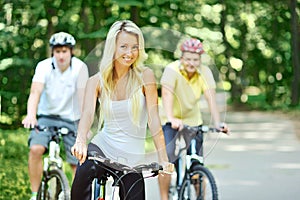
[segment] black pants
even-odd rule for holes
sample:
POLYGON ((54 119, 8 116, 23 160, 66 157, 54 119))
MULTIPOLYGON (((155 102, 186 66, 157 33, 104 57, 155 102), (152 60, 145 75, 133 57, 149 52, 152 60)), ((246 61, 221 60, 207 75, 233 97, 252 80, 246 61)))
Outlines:
MULTIPOLYGON (((101 177, 105 173, 105 169, 98 166, 92 161, 87 160, 81 165, 77 166, 76 174, 72 185, 71 194, 71 200, 90 200, 91 198, 92 186, 92 182, 95 177, 101 177)), ((115 176, 119 182, 119 194, 121 200, 145 200, 145 189, 144 180, 142 174, 136 173, 129 173, 124 176, 120 177, 115 176)), ((102 151, 94 144, 89 144, 88 151, 96 151, 100 154, 104 156, 102 151)))

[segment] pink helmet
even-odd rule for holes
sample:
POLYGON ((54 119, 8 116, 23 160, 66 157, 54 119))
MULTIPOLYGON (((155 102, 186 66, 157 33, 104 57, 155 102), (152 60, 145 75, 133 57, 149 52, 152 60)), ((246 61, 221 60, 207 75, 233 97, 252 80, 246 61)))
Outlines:
POLYGON ((201 42, 200 41, 200 40, 194 38, 190 38, 190 39, 185 40, 182 44, 180 48, 181 51, 184 52, 189 52, 196 53, 200 54, 200 55, 204 53, 203 46, 201 42))

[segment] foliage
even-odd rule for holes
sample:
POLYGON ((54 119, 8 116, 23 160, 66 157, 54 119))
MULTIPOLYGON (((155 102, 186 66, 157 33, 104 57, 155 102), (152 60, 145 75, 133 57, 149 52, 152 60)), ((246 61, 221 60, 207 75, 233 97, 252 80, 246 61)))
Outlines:
POLYGON ((0 199, 6 200, 10 200, 25 199, 29 199, 31 193, 27 168, 28 149, 26 141, 27 141, 27 135, 22 128, 18 130, 10 131, 4 131, 0 130, 0 156, 2 168, 1 166, 0 171, 0 199))
MULTIPOLYGON (((0 176, 0 200, 10 200, 29 199, 31 194, 30 184, 29 180, 28 171, 28 155, 29 149, 27 145, 27 142, 29 131, 22 128, 15 130, 0 130, 0 157, 1 161, 0 176)), ((64 170, 68 178, 70 183, 72 179, 72 169, 66 162, 64 165, 64 170)))
MULTIPOLYGON (((295 81, 293 91, 291 87, 293 80, 299 80, 292 60, 292 41, 290 1, 296 2, 296 19, 299 28, 299 0, 280 0, 275 3, 269 0, 264 1, 207 0, 186 1, 178 0, 100 0, 96 1, 88 0, 84 1, 60 0, 12 0, 8 1, 0 1, 1 10, 0 15, 0 38, 1 42, 0 51, 0 102, 1 106, 0 125, 4 128, 15 128, 19 126, 22 118, 26 113, 26 104, 29 93, 31 79, 37 62, 50 55, 48 41, 53 32, 65 31, 74 35, 77 41, 75 52, 76 56, 85 60, 105 38, 108 29, 114 21, 121 19, 130 19, 134 21, 144 30, 148 30, 146 37, 146 42, 150 42, 152 48, 147 49, 150 56, 147 62, 155 71, 158 79, 165 64, 174 58, 173 51, 175 51, 177 42, 183 37, 188 36, 196 37, 202 40, 206 51, 211 58, 219 72, 219 76, 223 81, 222 89, 230 91, 232 103, 248 104, 253 96, 263 96, 256 103, 263 107, 276 108, 289 107, 291 103, 291 95, 298 91, 300 86, 295 81), (156 31, 149 31, 149 27, 160 29, 162 38, 155 35, 156 31)), ((97 71, 97 62, 93 61, 89 68, 91 75, 97 71)), ((293 60, 299 60, 299 52, 293 52, 296 56, 293 60)), ((97 60, 101 58, 97 55, 97 60)))

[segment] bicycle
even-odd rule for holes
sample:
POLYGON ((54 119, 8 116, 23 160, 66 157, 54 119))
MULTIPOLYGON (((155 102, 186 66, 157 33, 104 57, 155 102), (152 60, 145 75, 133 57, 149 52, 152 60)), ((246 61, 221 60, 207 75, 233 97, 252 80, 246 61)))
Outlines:
POLYGON ((179 133, 179 140, 183 134, 188 134, 188 137, 192 138, 190 144, 188 148, 190 153, 185 155, 184 154, 184 150, 188 149, 185 147, 179 147, 178 156, 179 157, 177 161, 178 165, 176 169, 177 174, 175 187, 171 185, 169 193, 169 199, 176 200, 174 199, 185 200, 218 200, 218 192, 216 182, 213 175, 209 169, 204 165, 203 146, 203 138, 204 133, 213 132, 218 132, 218 129, 210 128, 206 126, 189 126, 185 125, 183 129, 179 133), (196 135, 200 135, 201 141, 201 148, 202 152, 199 157, 196 153, 196 135))
POLYGON ((99 177, 96 177, 93 182, 92 191, 92 200, 105 200, 106 198, 106 185, 108 178, 112 177, 113 178, 113 182, 112 187, 118 187, 120 183, 120 178, 118 177, 121 177, 129 173, 143 173, 144 179, 154 177, 158 175, 163 169, 163 167, 157 163, 153 162, 149 164, 144 164, 138 165, 134 167, 130 167, 117 162, 112 161, 108 158, 103 157, 96 152, 93 152, 93 151, 88 153, 88 160, 93 160, 97 167, 98 166, 103 168, 107 171, 106 172, 103 176, 99 177), (147 172, 150 173, 148 176, 146 176, 147 172))
POLYGON ((70 188, 68 180, 62 168, 63 166, 63 161, 60 155, 60 143, 63 135, 72 134, 76 134, 65 127, 58 127, 54 126, 48 127, 40 126, 36 126, 35 129, 40 132, 41 131, 46 131, 51 133, 51 139, 49 143, 48 150, 48 155, 44 157, 43 172, 41 183, 38 190, 37 199, 40 200, 70 200, 70 188))

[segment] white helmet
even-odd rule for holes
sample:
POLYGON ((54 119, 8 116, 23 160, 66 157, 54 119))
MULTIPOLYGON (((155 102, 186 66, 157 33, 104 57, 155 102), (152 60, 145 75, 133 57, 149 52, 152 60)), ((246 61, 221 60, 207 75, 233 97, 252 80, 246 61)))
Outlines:
POLYGON ((67 46, 71 47, 71 48, 75 46, 76 42, 73 36, 67 33, 63 32, 58 32, 60 33, 56 33, 52 35, 49 41, 51 47, 58 46, 67 46))

